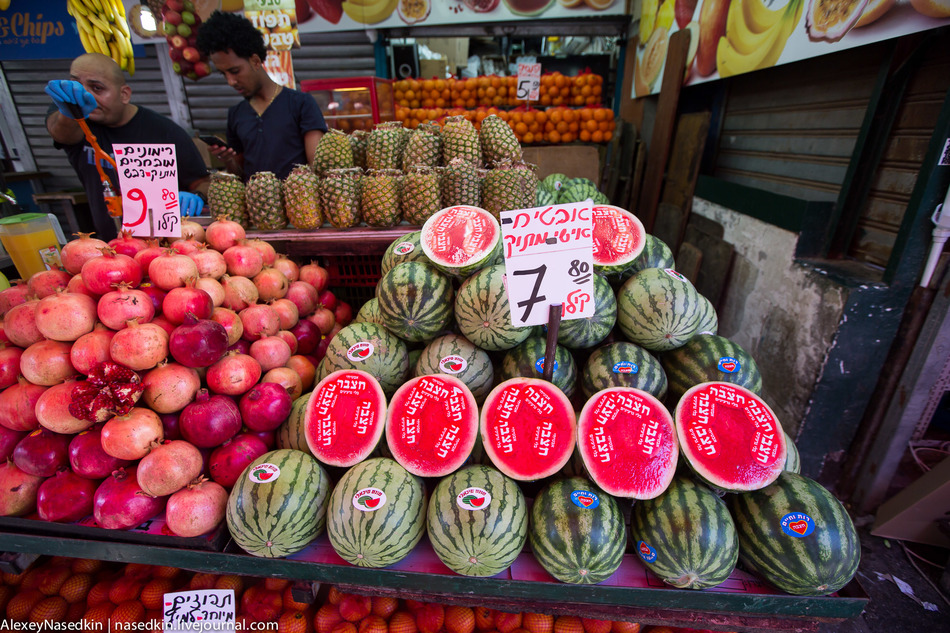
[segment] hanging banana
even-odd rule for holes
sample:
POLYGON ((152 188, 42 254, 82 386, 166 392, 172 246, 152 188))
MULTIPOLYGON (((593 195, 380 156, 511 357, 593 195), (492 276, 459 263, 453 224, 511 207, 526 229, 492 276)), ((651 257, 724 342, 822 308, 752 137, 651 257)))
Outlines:
POLYGON ((79 36, 85 51, 99 53, 109 56, 124 70, 133 75, 135 69, 134 56, 129 29, 122 0, 66 0, 67 12, 76 19, 79 36))

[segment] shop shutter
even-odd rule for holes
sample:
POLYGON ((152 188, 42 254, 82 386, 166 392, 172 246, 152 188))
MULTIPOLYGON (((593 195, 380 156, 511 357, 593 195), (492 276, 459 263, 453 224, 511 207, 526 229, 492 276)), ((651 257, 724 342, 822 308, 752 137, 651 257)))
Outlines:
POLYGON ((755 188, 810 201, 836 201, 845 176, 886 49, 878 44, 786 65, 733 78, 728 89, 728 95, 722 118, 718 150, 713 175, 721 179, 755 188))
MULTIPOLYGON (((50 79, 68 79, 71 59, 57 60, 11 60, 0 62, 0 66, 6 79, 36 163, 37 170, 49 172, 52 176, 42 182, 46 191, 80 189, 80 183, 63 152, 54 148, 45 126, 46 113, 51 101, 43 90, 50 79)), ((136 59, 136 73, 127 81, 132 88, 132 99, 135 104, 147 107, 167 116, 170 111, 158 61, 155 56, 154 47, 147 46, 147 55, 136 59)))
MULTIPOLYGON (((295 79, 298 85, 304 80, 357 76, 372 76, 376 74, 374 47, 363 31, 334 33, 304 33, 301 38, 302 47, 292 51, 295 79)), ((226 127, 227 109, 240 99, 240 95, 230 88, 220 74, 215 73, 196 82, 185 79, 185 89, 194 128, 202 134, 223 134, 226 127)))

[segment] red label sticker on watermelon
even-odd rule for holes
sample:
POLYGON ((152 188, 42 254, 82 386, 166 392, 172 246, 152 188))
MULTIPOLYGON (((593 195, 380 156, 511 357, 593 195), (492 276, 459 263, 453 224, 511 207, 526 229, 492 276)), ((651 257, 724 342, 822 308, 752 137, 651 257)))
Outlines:
POLYGON ((352 503, 355 508, 363 512, 372 512, 377 510, 386 505, 387 497, 384 491, 374 488, 366 488, 356 492, 353 496, 352 503))
POLYGON ((638 544, 638 553, 644 561, 651 563, 656 561, 657 555, 656 550, 644 541, 640 541, 638 544))
POLYGON ((476 487, 472 487, 464 490, 457 495, 456 500, 457 505, 461 508, 468 511, 483 510, 487 509, 492 500, 491 494, 486 490, 476 487))
POLYGON ((481 435, 485 450, 494 465, 502 472, 516 480, 529 481, 553 475, 568 462, 575 444, 575 416, 570 402, 560 389, 542 379, 514 378, 500 384, 488 395, 482 408, 481 421, 481 435))
POLYGON ((397 255, 405 255, 410 253, 414 250, 415 246, 412 242, 404 241, 396 245, 393 250, 393 253, 397 255))
MULTIPOLYGON (((544 369, 545 357, 541 356, 535 363, 535 367, 537 372, 543 374, 544 369)), ((558 361, 555 359, 553 363, 553 370, 555 373, 558 369, 558 361)))
POLYGON ((420 476, 446 476, 459 468, 469 456, 476 442, 478 425, 478 412, 475 400, 467 386, 454 376, 438 374, 413 378, 401 386, 391 398, 386 425, 387 444, 395 460, 410 472, 420 476))
POLYGON ((607 266, 614 266, 632 262, 643 249, 645 241, 645 231, 641 222, 628 211, 609 205, 597 205, 592 208, 593 242, 593 260, 596 265, 607 266))
POLYGON ((807 514, 800 512, 793 512, 785 515, 781 520, 780 525, 784 533, 795 538, 804 538, 810 535, 815 529, 815 524, 812 518, 807 514))
POLYGON ((278 479, 280 475, 280 468, 273 464, 267 463, 263 463, 252 468, 248 475, 249 480, 255 483, 269 483, 278 479))
POLYGON ((679 281, 685 283, 689 283, 689 280, 685 276, 678 272, 674 269, 670 268, 662 269, 666 274, 679 281))
POLYGON ((615 387, 598 392, 585 405, 578 420, 578 451, 592 479, 606 492, 615 496, 639 499, 655 498, 666 489, 674 475, 678 459, 677 437, 672 417, 661 402, 647 392, 631 388, 615 387))
POLYGON ((593 509, 599 507, 599 496, 593 492, 585 490, 576 490, 571 493, 570 500, 577 506, 586 509, 593 509))
POLYGON ((467 367, 467 360, 461 356, 455 355, 451 355, 445 357, 440 360, 439 365, 440 370, 444 373, 455 375, 464 371, 467 367))
POLYGON ((725 373, 736 373, 740 368, 740 364, 737 359, 730 357, 723 357, 718 360, 717 366, 719 370, 725 373))
POLYGON ((423 246, 427 256, 441 263, 461 267, 482 259, 486 253, 492 250, 499 239, 499 226, 490 213, 477 207, 465 206, 456 206, 440 210, 427 221, 421 233, 421 237, 424 241, 423 246))
POLYGON ((638 365, 631 361, 618 361, 612 368, 613 373, 620 374, 634 374, 638 373, 639 369, 638 365))
POLYGON ((784 467, 786 456, 785 437, 780 423, 768 405, 751 391, 730 383, 710 382, 695 386, 686 392, 677 405, 676 414, 676 429, 684 454, 692 468, 704 479, 723 489, 737 491, 756 490, 767 485, 776 479, 784 467))
POLYGON ((347 357, 350 361, 357 362, 362 362, 369 358, 374 352, 374 347, 372 343, 367 341, 363 341, 352 345, 347 351, 347 357))
POLYGON ((366 458, 375 448, 383 433, 386 415, 386 402, 384 393, 375 378, 366 372, 355 370, 341 370, 330 374, 314 388, 304 415, 304 430, 307 443, 313 455, 322 463, 336 466, 349 467, 366 458))

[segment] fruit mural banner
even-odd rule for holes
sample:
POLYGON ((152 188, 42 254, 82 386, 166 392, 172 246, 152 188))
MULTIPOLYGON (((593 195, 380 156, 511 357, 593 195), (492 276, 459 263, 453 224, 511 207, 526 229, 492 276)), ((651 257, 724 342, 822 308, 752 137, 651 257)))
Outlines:
POLYGON ((697 84, 835 52, 950 24, 950 0, 643 0, 632 94, 634 99, 659 92, 671 35, 686 28, 692 33, 683 85, 697 84))

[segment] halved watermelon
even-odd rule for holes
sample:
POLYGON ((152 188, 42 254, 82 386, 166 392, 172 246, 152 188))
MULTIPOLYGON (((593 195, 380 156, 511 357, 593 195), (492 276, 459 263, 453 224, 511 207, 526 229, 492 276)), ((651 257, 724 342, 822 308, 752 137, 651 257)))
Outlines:
POLYGON ((571 457, 575 445, 576 419, 572 404, 560 389, 545 380, 519 377, 502 382, 487 397, 481 411, 480 430, 484 450, 496 468, 512 478, 521 481, 532 481, 553 475, 563 467, 571 457))
POLYGON ((497 221, 489 211, 478 207, 461 205, 444 208, 434 214, 426 221, 421 230, 421 244, 424 254, 436 268, 449 275, 464 279, 483 267, 499 262, 501 258, 501 230, 497 221))
POLYGON ((591 477, 603 490, 614 496, 637 499, 652 499, 663 493, 669 485, 675 473, 678 459, 677 435, 672 416, 659 400, 647 392, 627 387, 614 387, 596 393, 585 405, 578 419, 578 450, 591 477))
POLYGON ((593 261, 595 271, 605 275, 620 274, 634 262, 644 248, 646 233, 642 224, 634 215, 623 209, 610 205, 595 205, 592 209, 593 261))
POLYGON ((476 442, 479 422, 477 405, 471 392, 462 380, 446 374, 415 377, 407 381, 391 398, 386 419, 386 441, 394 459, 412 474, 431 477, 444 477, 456 471, 468 458, 476 442))
POLYGON ((675 424, 681 452, 697 475, 712 486, 728 491, 743 492, 761 489, 776 480, 785 467, 787 453, 786 436, 778 419, 766 403, 754 393, 740 386, 723 382, 707 382, 692 387, 680 399, 675 411, 675 424))
POLYGON ((342 467, 349 467, 367 458, 377 446, 384 430, 387 406, 385 395, 377 380, 369 373, 359 370, 346 369, 333 372, 318 383, 306 405, 303 424, 307 444, 313 456, 323 464, 342 467))

